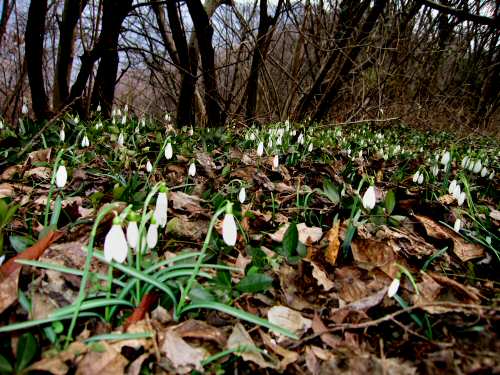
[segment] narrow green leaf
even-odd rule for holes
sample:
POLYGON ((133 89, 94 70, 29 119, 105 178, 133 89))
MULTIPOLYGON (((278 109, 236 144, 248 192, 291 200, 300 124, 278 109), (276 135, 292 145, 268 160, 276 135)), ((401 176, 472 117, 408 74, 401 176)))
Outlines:
POLYGON ((19 373, 29 365, 36 355, 38 351, 38 344, 35 338, 32 334, 28 332, 22 335, 19 340, 17 347, 16 372, 19 373))
POLYGON ((282 255, 288 258, 295 254, 297 248, 298 240, 298 232, 297 227, 295 223, 290 223, 288 228, 284 236, 282 246, 282 255))
POLYGON ((395 207, 396 201, 396 197, 394 191, 393 192, 392 190, 387 192, 385 200, 385 204, 386 214, 391 215, 395 207))
POLYGON ((11 364, 9 362, 4 356, 0 354, 0 373, 11 373, 13 372, 13 368, 11 364))

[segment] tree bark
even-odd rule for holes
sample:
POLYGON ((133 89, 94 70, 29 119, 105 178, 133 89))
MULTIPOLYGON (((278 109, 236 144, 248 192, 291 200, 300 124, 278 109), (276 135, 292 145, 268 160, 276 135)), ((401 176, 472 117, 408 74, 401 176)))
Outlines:
POLYGON ((3 0, 3 4, 1 13, 0 18, 0 47, 1 47, 3 39, 3 37, 6 31, 8 21, 10 17, 13 7, 15 0, 3 0))
POLYGON ((53 97, 53 104, 54 110, 60 110, 64 105, 68 104, 69 94, 69 84, 73 60, 75 29, 78 21, 86 5, 88 0, 65 0, 62 21, 59 28, 60 34, 54 82, 53 97))
POLYGON ((279 0, 276 9, 274 17, 269 17, 267 0, 260 0, 260 16, 256 44, 253 52, 249 76, 245 92, 246 100, 245 121, 255 121, 255 116, 257 104, 258 86, 259 76, 261 67, 265 60, 269 47, 272 35, 272 31, 269 30, 276 24, 284 0, 279 0))
POLYGON ((112 109, 118 69, 119 60, 118 51, 118 41, 121 30, 121 25, 131 9, 133 0, 103 0, 103 7, 102 30, 100 38, 101 43, 100 60, 91 97, 91 108, 94 109, 101 105, 102 114, 106 117, 110 116, 112 109))
POLYGON ((47 11, 47 0, 31 0, 29 8, 25 36, 25 56, 27 63, 27 68, 29 84, 31 92, 33 110, 36 119, 41 120, 50 117, 50 111, 48 98, 45 91, 43 73, 42 69, 43 65, 44 41, 45 31, 45 22, 47 11))

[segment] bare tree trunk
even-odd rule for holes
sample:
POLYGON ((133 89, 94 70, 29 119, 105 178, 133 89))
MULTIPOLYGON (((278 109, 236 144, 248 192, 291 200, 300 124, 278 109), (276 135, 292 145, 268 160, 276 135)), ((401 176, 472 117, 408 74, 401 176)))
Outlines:
POLYGON ((260 0, 260 16, 256 44, 253 53, 250 70, 250 74, 247 83, 245 94, 247 102, 246 103, 245 120, 250 121, 254 121, 257 104, 258 84, 261 66, 265 61, 272 35, 272 27, 276 24, 284 0, 279 0, 276 8, 274 17, 269 17, 268 10, 267 0, 260 0))
POLYGON ((337 96, 342 85, 344 79, 351 71, 362 48, 363 41, 367 38, 374 27, 378 18, 382 13, 387 3, 387 0, 376 0, 364 23, 360 32, 354 43, 354 47, 352 47, 348 55, 344 60, 338 73, 333 79, 326 93, 321 99, 319 104, 311 119, 314 121, 321 121, 329 112, 333 101, 337 96))
POLYGON ((10 17, 14 4, 15 0, 3 0, 3 4, 1 13, 0 18, 0 48, 2 43, 3 37, 6 31, 8 21, 10 17))
POLYGON ((69 95, 69 84, 73 60, 75 29, 78 21, 86 5, 88 0, 65 0, 62 21, 60 24, 60 33, 54 81, 53 98, 53 106, 55 110, 58 110, 68 103, 69 95))
POLYGON ((43 63, 45 26, 45 22, 47 11, 47 0, 31 0, 29 8, 25 36, 25 56, 27 63, 27 69, 29 82, 31 93, 33 110, 36 118, 40 120, 50 117, 50 111, 48 98, 45 91, 43 73, 43 63))
MULTIPOLYGON (((205 93, 204 98, 207 115, 207 124, 210 126, 220 126, 225 122, 226 116, 223 110, 221 103, 220 95, 218 90, 215 69, 215 55, 212 43, 213 29, 210 23, 209 14, 203 5, 200 0, 186 0, 189 12, 191 16, 196 34, 198 49, 200 54, 202 66, 202 73, 204 81, 205 93)), ((208 9, 211 5, 215 9, 218 4, 217 0, 213 0, 207 6, 208 9)))

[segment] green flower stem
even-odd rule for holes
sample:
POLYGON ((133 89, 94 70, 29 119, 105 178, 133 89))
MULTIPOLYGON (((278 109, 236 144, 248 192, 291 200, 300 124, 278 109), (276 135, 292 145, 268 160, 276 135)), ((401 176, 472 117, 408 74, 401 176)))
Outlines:
POLYGON ((65 150, 64 151, 64 148, 57 153, 55 160, 51 179, 50 188, 48 193, 46 206, 44 216, 44 227, 47 227, 49 222, 49 218, 50 204, 51 199, 55 185, 57 170, 59 166, 60 161, 65 150))
POLYGON ((208 248, 211 238, 213 229, 216 223, 218 218, 221 214, 226 212, 226 203, 220 208, 218 209, 212 218, 209 225, 206 237, 204 241, 203 246, 201 250, 201 254, 198 258, 190 278, 189 279, 186 286, 182 291, 177 310, 178 315, 174 313, 174 320, 178 320, 183 311, 186 300, 200 270, 204 257, 205 252, 208 248))
POLYGON ((91 261, 93 256, 94 250, 94 242, 97 231, 99 224, 107 214, 111 212, 112 210, 117 209, 119 205, 116 203, 112 203, 102 209, 98 214, 94 224, 90 235, 85 264, 82 278, 79 293, 76 301, 75 302, 75 309, 68 331, 65 343, 65 348, 67 348, 72 339, 73 331, 75 327, 79 312, 82 304, 85 297, 85 291, 87 283, 89 278, 91 261))
MULTIPOLYGON (((106 298, 111 299, 112 288, 113 272, 113 263, 109 263, 108 266, 108 275, 107 286, 108 290, 107 291, 106 298)), ((105 312, 105 321, 109 323, 110 319, 110 307, 106 305, 105 312)))
POLYGON ((160 160, 164 154, 164 151, 171 137, 169 136, 168 135, 163 143, 161 148, 152 166, 152 170, 149 174, 146 183, 146 189, 149 185, 149 183, 151 176, 155 171, 158 164, 160 160))

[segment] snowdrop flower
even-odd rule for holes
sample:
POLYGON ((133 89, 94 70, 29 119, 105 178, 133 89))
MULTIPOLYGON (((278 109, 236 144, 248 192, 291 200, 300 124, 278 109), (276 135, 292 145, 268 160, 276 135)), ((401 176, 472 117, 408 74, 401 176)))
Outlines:
POLYGON ((223 221, 222 230, 222 234, 224 242, 229 246, 233 246, 236 244, 237 234, 237 229, 234 217, 232 211, 232 204, 228 203, 226 207, 226 212, 223 221))
POLYGON ((188 131, 188 135, 191 136, 193 136, 194 132, 193 128, 191 126, 188 131))
POLYGON ((242 187, 239 192, 238 198, 241 204, 243 204, 246 199, 246 191, 244 187, 242 187))
POLYGON ((439 169, 437 165, 433 165, 431 169, 431 171, 433 175, 434 176, 436 177, 438 175, 439 171, 439 169))
POLYGON ((313 143, 310 143, 308 147, 308 152, 312 152, 313 150, 313 143))
POLYGON ((126 114, 124 114, 121 119, 121 124, 124 125, 126 124, 127 117, 126 114))
POLYGON ((124 112, 125 114, 129 112, 128 111, 129 108, 127 103, 124 108, 124 112))
POLYGON ((495 171, 493 170, 489 176, 488 178, 491 180, 493 180, 493 179, 495 175, 495 171))
POLYGON ((418 171, 413 175, 413 179, 412 179, 414 183, 418 183, 417 182, 420 176, 420 171, 418 171))
POLYGON ((304 137, 303 133, 300 133, 298 137, 297 142, 298 144, 303 145, 304 143, 304 137))
POLYGON ((250 141, 254 141, 256 138, 255 134, 252 132, 251 134, 250 132, 249 139, 250 141))
POLYGON ((166 122, 170 122, 171 121, 171 117, 169 113, 167 112, 166 111, 164 118, 166 122))
POLYGON ((278 146, 282 145, 282 135, 279 135, 277 139, 276 143, 278 146))
POLYGON ((465 169, 466 168, 468 164, 470 159, 469 156, 465 156, 462 160, 461 165, 461 167, 465 169))
POLYGON ((488 173, 488 171, 486 167, 483 167, 481 171, 481 177, 485 177, 488 173))
POLYGON ((295 137, 293 136, 295 136, 297 132, 296 129, 293 129, 291 132, 291 136, 295 137))
POLYGON ((278 155, 275 155, 273 159, 273 169, 276 170, 279 168, 279 159, 278 155))
POLYGON ((60 141, 63 142, 65 141, 65 133, 64 128, 63 126, 60 130, 59 135, 60 141))
POLYGON ((473 169, 473 173, 477 173, 476 174, 480 172, 482 168, 482 163, 480 159, 478 159, 474 164, 473 169))
POLYGON ((132 214, 129 219, 126 232, 127 243, 132 249, 137 250, 139 234, 136 215, 132 214))
POLYGON ((466 194, 465 192, 461 192, 459 195, 458 199, 457 197, 457 202, 459 206, 462 206, 466 198, 466 194))
POLYGON ((124 233, 121 226, 121 221, 117 216, 113 221, 113 225, 109 231, 106 235, 104 243, 104 256, 106 261, 110 262, 114 260, 119 263, 123 263, 127 257, 128 249, 127 241, 124 233))
POLYGON ((142 116, 139 122, 140 127, 144 127, 145 125, 145 118, 143 117, 142 116))
POLYGON ((470 159, 467 165, 467 170, 472 171, 473 171, 475 165, 475 161, 472 159, 470 159))
POLYGON ((96 130, 100 129, 103 125, 101 121, 100 120, 95 124, 95 128, 96 130))
POLYGON ((374 208, 375 207, 376 199, 375 190, 374 186, 370 186, 365 192, 362 199, 362 203, 364 208, 370 210, 374 208))
POLYGON ((124 137, 123 132, 120 132, 117 142, 118 146, 123 146, 124 144, 124 137))
POLYGON ((458 200, 460 196, 461 192, 461 188, 459 184, 457 184, 454 189, 453 192, 453 197, 458 200))
POLYGON ((78 116, 75 116, 73 120, 75 124, 78 124, 80 120, 78 116))
POLYGON ((454 178, 454 180, 452 180, 449 186, 448 191, 449 194, 453 194, 455 188, 457 184, 457 182, 454 178))
POLYGON ((122 116, 122 113, 120 109, 118 108, 116 112, 116 114, 118 117, 122 116))
POLYGON ((270 150, 273 146, 273 143, 271 138, 270 137, 268 143, 268 147, 270 150))
POLYGON ((189 176, 194 177, 196 174, 196 166, 194 162, 192 162, 189 167, 188 174, 189 176))
POLYGON ((96 109, 97 112, 101 112, 101 105, 99 104, 96 109))
POLYGON ((450 161, 450 155, 449 151, 447 151, 443 153, 441 160, 441 164, 445 166, 447 166, 450 161))
POLYGON ((146 242, 149 249, 153 249, 156 245, 158 241, 158 225, 154 216, 151 218, 151 222, 147 232, 146 242))
POLYGON ((159 189, 159 191, 153 215, 157 222, 160 227, 165 227, 167 220, 168 207, 167 190, 163 184, 159 189))
POLYGON ((114 107, 112 110, 112 114, 111 112, 112 117, 116 117, 117 113, 116 114, 116 110, 114 107))
POLYGON ((0 266, 4 263, 5 259, 5 254, 1 256, 0 257, 0 266))
POLYGON ((59 166, 56 173, 56 185, 58 188, 62 188, 66 185, 67 179, 67 171, 64 165, 59 165, 59 166))
POLYGON ((460 231, 461 227, 461 220, 457 218, 454 224, 454 231, 458 233, 460 231))
POLYGON ((86 135, 82 138, 81 145, 82 148, 89 147, 90 143, 89 139, 87 135, 86 135))
POLYGON ((166 146, 164 153, 166 159, 169 160, 173 157, 173 151, 172 144, 169 142, 166 146))
POLYGON ((423 173, 420 173, 419 177, 418 178, 417 183, 421 185, 423 183, 424 179, 424 177, 423 173))
POLYGON ((389 298, 393 298, 396 294, 399 288, 400 284, 400 280, 399 278, 395 278, 391 283, 388 289, 388 290, 387 294, 389 298))
POLYGON ((22 107, 21 111, 23 115, 27 115, 28 113, 28 108, 26 104, 24 103, 22 106, 22 107))
POLYGON ((150 161, 148 160, 147 159, 146 167, 146 171, 149 173, 151 173, 153 169, 153 167, 150 161))
POLYGON ((2 120, 0 120, 0 130, 3 130, 4 128, 4 124, 2 120))
POLYGON ((264 145, 262 141, 258 144, 257 151, 257 156, 259 156, 259 157, 263 155, 264 147, 264 145))

